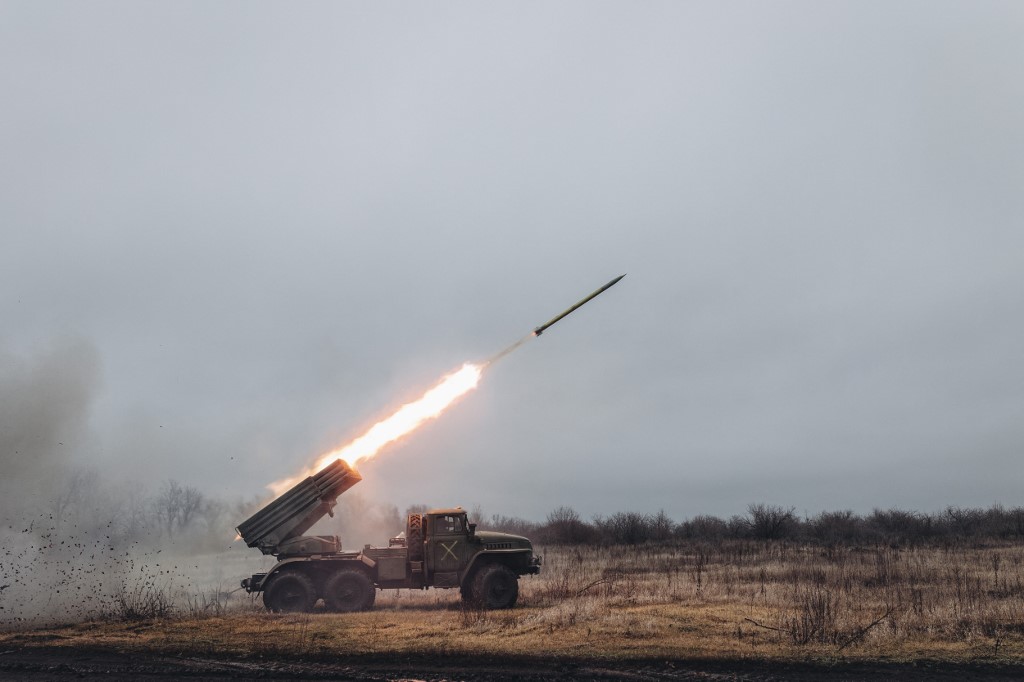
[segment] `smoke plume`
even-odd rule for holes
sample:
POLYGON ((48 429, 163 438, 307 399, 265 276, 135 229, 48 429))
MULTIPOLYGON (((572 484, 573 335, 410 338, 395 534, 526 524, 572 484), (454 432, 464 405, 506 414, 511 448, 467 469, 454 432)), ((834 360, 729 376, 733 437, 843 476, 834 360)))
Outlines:
POLYGON ((91 406, 99 385, 100 365, 98 353, 91 343, 80 340, 61 340, 26 356, 0 351, 0 465, 4 471, 0 512, 5 516, 17 509, 33 503, 52 492, 54 481, 63 477, 89 442, 88 420, 91 406))

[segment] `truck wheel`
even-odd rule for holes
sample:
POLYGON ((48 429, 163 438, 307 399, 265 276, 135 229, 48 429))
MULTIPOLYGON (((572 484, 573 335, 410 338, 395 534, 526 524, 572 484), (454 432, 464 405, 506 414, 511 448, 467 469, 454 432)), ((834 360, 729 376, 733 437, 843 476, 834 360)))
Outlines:
POLYGON ((324 597, 328 608, 334 611, 345 612, 363 611, 371 609, 375 600, 376 590, 368 576, 363 571, 352 569, 340 569, 329 578, 326 584, 324 597))
POLYGON ((408 556, 410 561, 424 561, 423 528, 423 516, 420 514, 411 514, 408 518, 406 540, 407 540, 408 556))
POLYGON ((493 564, 481 568, 474 577, 472 593, 473 601, 479 606, 489 609, 501 609, 510 608, 515 605, 518 597, 518 577, 513 571, 503 564, 493 564))
POLYGON ((294 571, 286 571, 274 576, 264 591, 264 603, 267 609, 273 612, 311 612, 316 601, 316 592, 312 580, 304 574, 294 571))

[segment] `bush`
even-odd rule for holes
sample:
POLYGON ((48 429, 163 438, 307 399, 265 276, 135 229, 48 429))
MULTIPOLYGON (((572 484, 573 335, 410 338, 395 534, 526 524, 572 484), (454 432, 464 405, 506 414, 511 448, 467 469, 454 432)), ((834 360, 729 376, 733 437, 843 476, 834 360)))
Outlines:
POLYGON ((158 586, 152 578, 142 578, 132 586, 123 581, 114 597, 109 609, 105 615, 109 620, 124 621, 137 621, 168 617, 174 614, 173 601, 166 586, 158 586))

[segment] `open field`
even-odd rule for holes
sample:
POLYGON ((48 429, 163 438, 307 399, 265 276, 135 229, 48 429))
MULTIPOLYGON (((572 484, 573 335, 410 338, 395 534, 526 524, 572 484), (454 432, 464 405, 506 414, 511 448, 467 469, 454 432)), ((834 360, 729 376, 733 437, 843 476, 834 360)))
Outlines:
POLYGON ((1019 679, 1024 673, 1024 547, 1018 545, 932 548, 850 547, 824 548, 782 543, 742 541, 669 547, 567 547, 546 549, 542 575, 522 579, 520 605, 509 611, 488 612, 463 608, 456 591, 382 592, 372 612, 353 614, 272 615, 242 595, 131 593, 101 620, 0 634, 0 672, 45 676, 46 665, 75 666, 75 654, 117 671, 119 655, 125 665, 147 661, 146 675, 205 674, 215 677, 266 675, 363 678, 414 677, 512 678, 517 665, 539 678, 620 676, 632 672, 651 679, 689 679, 688 675, 730 676, 726 679, 813 679, 840 668, 848 679, 872 679, 879 676, 1019 679), (163 617, 149 617, 157 605, 163 617))

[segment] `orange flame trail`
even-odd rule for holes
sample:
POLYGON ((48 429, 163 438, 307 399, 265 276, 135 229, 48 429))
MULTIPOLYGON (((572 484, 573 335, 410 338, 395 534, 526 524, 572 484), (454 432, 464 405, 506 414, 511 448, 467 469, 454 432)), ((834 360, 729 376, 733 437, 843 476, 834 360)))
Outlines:
POLYGON ((488 362, 483 365, 465 363, 461 369, 443 377, 440 382, 417 400, 404 405, 393 414, 370 428, 366 433, 339 449, 326 453, 311 467, 297 476, 272 483, 268 487, 278 496, 308 476, 312 475, 337 459, 342 459, 353 465, 371 458, 383 447, 409 433, 426 421, 438 417, 448 406, 476 387, 488 362))

